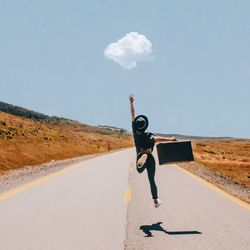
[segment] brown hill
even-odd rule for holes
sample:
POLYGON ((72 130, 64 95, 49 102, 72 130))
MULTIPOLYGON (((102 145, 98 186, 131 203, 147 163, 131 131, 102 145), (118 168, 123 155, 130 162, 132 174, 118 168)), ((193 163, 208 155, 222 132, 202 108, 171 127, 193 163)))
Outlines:
POLYGON ((29 165, 30 166, 39 164, 53 160, 63 159, 90 154, 107 151, 120 148, 132 146, 131 135, 123 130, 105 127, 105 128, 90 126, 65 119, 58 119, 52 123, 50 122, 33 120, 1 112, 0 113, 0 174, 4 174, 9 170, 18 168, 29 165))
POLYGON ((194 142, 194 152, 196 161, 206 166, 210 169, 223 176, 229 177, 236 183, 244 186, 250 188, 250 140, 237 139, 233 140, 220 140, 214 141, 210 140, 206 140, 194 142))

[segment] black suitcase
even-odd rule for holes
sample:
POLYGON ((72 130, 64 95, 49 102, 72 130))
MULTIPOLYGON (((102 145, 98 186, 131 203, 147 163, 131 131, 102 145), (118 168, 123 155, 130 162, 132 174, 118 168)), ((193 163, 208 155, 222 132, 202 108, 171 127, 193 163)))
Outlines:
POLYGON ((177 142, 173 142, 161 143, 156 146, 158 155, 159 163, 160 165, 170 163, 180 162, 193 161, 193 159, 194 161, 192 148, 191 141, 175 141, 177 142))

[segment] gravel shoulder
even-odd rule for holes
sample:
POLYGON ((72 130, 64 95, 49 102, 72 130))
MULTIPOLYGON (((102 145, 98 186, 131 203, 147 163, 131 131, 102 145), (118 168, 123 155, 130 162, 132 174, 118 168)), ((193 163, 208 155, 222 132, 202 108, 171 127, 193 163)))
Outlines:
POLYGON ((244 186, 236 183, 231 179, 229 177, 225 176, 220 173, 218 173, 207 168, 203 165, 199 163, 195 162, 191 162, 187 163, 183 163, 177 164, 181 167, 204 179, 220 188, 234 196, 250 204, 250 188, 244 186))

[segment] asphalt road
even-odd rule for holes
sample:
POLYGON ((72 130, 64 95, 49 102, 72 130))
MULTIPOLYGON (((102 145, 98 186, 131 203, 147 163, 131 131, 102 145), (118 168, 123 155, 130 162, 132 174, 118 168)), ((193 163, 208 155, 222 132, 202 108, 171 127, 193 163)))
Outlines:
POLYGON ((88 160, 59 173, 24 186, 5 194, 0 194, 0 249, 9 250, 18 249, 61 249, 85 249, 89 250, 96 249, 114 250, 123 249, 148 249, 152 250, 163 249, 250 249, 250 211, 231 200, 175 166, 157 166, 157 183, 160 197, 163 203, 159 208, 154 208, 150 193, 146 172, 139 175, 134 168, 134 149, 130 149, 88 160))
POLYGON ((125 201, 125 194, 128 187, 129 175, 128 171, 133 155, 133 150, 126 150, 91 159, 77 165, 69 170, 49 179, 37 184, 36 182, 23 192, 19 192, 8 198, 0 201, 0 249, 5 250, 37 250, 41 249, 62 250, 72 250, 77 249, 85 250, 98 249, 112 250, 123 249, 125 236, 126 224, 127 203, 125 201))
POLYGON ((134 171, 130 177, 130 184, 132 188, 132 198, 128 208, 128 219, 126 243, 126 250, 137 249, 141 249, 150 250, 154 249, 161 250, 172 249, 176 250, 180 249, 219 250, 239 249, 244 250, 250 249, 250 211, 234 202, 185 172, 176 166, 157 166, 157 177, 156 175, 159 196, 162 201, 162 205, 158 208, 154 208, 151 198, 150 191, 148 186, 146 172, 141 175, 134 171))

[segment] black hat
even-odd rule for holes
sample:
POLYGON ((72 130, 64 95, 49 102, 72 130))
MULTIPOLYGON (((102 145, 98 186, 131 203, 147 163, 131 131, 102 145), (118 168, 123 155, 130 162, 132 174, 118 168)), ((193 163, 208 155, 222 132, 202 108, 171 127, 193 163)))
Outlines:
POLYGON ((135 120, 135 127, 136 131, 140 132, 144 132, 148 127, 149 121, 148 123, 148 118, 144 115, 139 115, 135 118, 134 122, 135 120))

